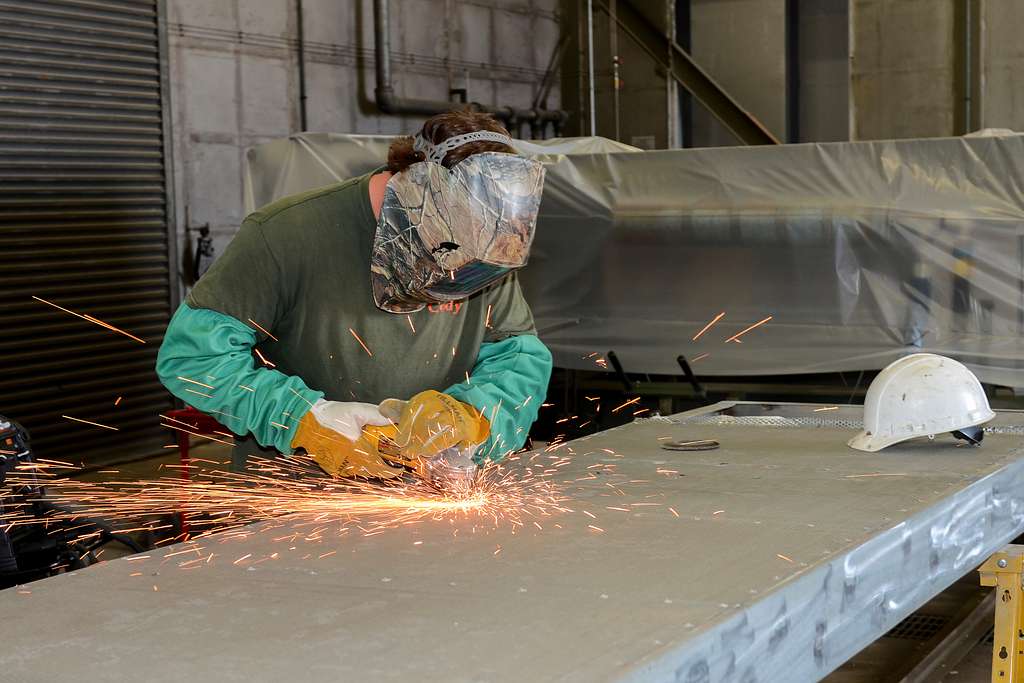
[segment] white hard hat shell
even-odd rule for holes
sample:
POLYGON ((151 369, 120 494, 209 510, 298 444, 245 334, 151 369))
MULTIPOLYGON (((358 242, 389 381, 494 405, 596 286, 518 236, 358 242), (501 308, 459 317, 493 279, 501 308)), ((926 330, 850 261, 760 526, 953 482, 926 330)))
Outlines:
POLYGON ((921 353, 904 357, 890 364, 872 382, 865 397, 863 424, 865 429, 847 443, 850 447, 863 451, 874 452, 911 438, 942 434, 982 424, 995 417, 980 382, 968 368, 953 359, 933 354, 921 353))

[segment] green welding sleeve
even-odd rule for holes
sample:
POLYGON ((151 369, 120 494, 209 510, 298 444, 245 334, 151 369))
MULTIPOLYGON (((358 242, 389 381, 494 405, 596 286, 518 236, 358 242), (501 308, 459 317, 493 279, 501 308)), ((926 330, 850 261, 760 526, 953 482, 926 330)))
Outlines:
POLYGON ((265 367, 256 367, 251 351, 257 342, 256 330, 228 315, 211 310, 195 308, 182 304, 171 319, 158 354, 156 370, 161 381, 170 392, 190 405, 212 416, 239 435, 252 434, 260 445, 274 448, 283 453, 290 453, 294 427, 315 401, 323 397, 322 392, 312 390, 299 378, 265 367))
POLYGON ((491 421, 490 436, 476 456, 478 463, 488 460, 497 461, 522 447, 528 436, 530 427, 537 417, 539 408, 545 398, 552 367, 552 355, 536 335, 523 334, 506 338, 500 342, 483 343, 469 380, 446 389, 445 393, 477 408, 491 421))

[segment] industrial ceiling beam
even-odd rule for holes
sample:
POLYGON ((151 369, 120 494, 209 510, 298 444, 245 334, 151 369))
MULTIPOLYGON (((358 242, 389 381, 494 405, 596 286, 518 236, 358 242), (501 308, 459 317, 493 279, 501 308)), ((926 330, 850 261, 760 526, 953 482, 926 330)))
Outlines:
POLYGON ((610 16, 618 25, 625 32, 681 85, 685 88, 743 143, 750 145, 781 144, 779 140, 754 116, 746 110, 700 67, 691 56, 637 9, 631 0, 618 0, 615 13, 611 12, 605 0, 596 0, 596 4, 610 16))

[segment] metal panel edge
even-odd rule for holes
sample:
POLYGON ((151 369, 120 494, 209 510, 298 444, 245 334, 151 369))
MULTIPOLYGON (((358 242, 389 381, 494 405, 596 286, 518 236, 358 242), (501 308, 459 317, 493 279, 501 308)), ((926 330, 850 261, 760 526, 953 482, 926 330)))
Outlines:
MULTIPOLYGON (((618 679, 625 682, 660 681, 713 683, 720 681, 818 681, 829 674, 876 639, 871 634, 886 632, 1024 531, 1024 458, 983 477, 958 492, 859 546, 852 542, 850 549, 836 556, 828 563, 790 581, 770 595, 678 647, 623 673, 618 679), (901 584, 901 591, 888 591, 894 575, 901 584), (929 552, 910 550, 921 543, 929 552), (898 566, 889 562, 894 555, 900 557, 898 566)), ((700 408, 685 415, 713 412, 700 408)), ((728 407, 732 401, 711 407, 728 407)))

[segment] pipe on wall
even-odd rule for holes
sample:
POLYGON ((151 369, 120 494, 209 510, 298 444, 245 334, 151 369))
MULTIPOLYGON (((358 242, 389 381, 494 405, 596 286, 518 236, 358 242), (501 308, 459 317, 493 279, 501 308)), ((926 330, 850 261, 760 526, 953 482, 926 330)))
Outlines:
MULTIPOLYGON (((442 100, 432 100, 398 97, 394 91, 390 59, 390 11, 389 0, 374 0, 374 22, 376 69, 376 85, 375 92, 376 104, 382 113, 395 115, 408 114, 430 116, 450 111, 461 103, 442 100)), ((566 111, 531 108, 521 109, 504 106, 492 106, 470 103, 469 109, 490 113, 500 120, 512 131, 525 123, 531 126, 531 131, 539 130, 542 138, 547 124, 552 124, 556 135, 560 133, 561 127, 569 119, 566 111)))
POLYGON ((306 131, 308 127, 307 90, 306 65, 304 23, 303 0, 296 0, 297 38, 297 49, 299 100, 300 132, 306 131))

